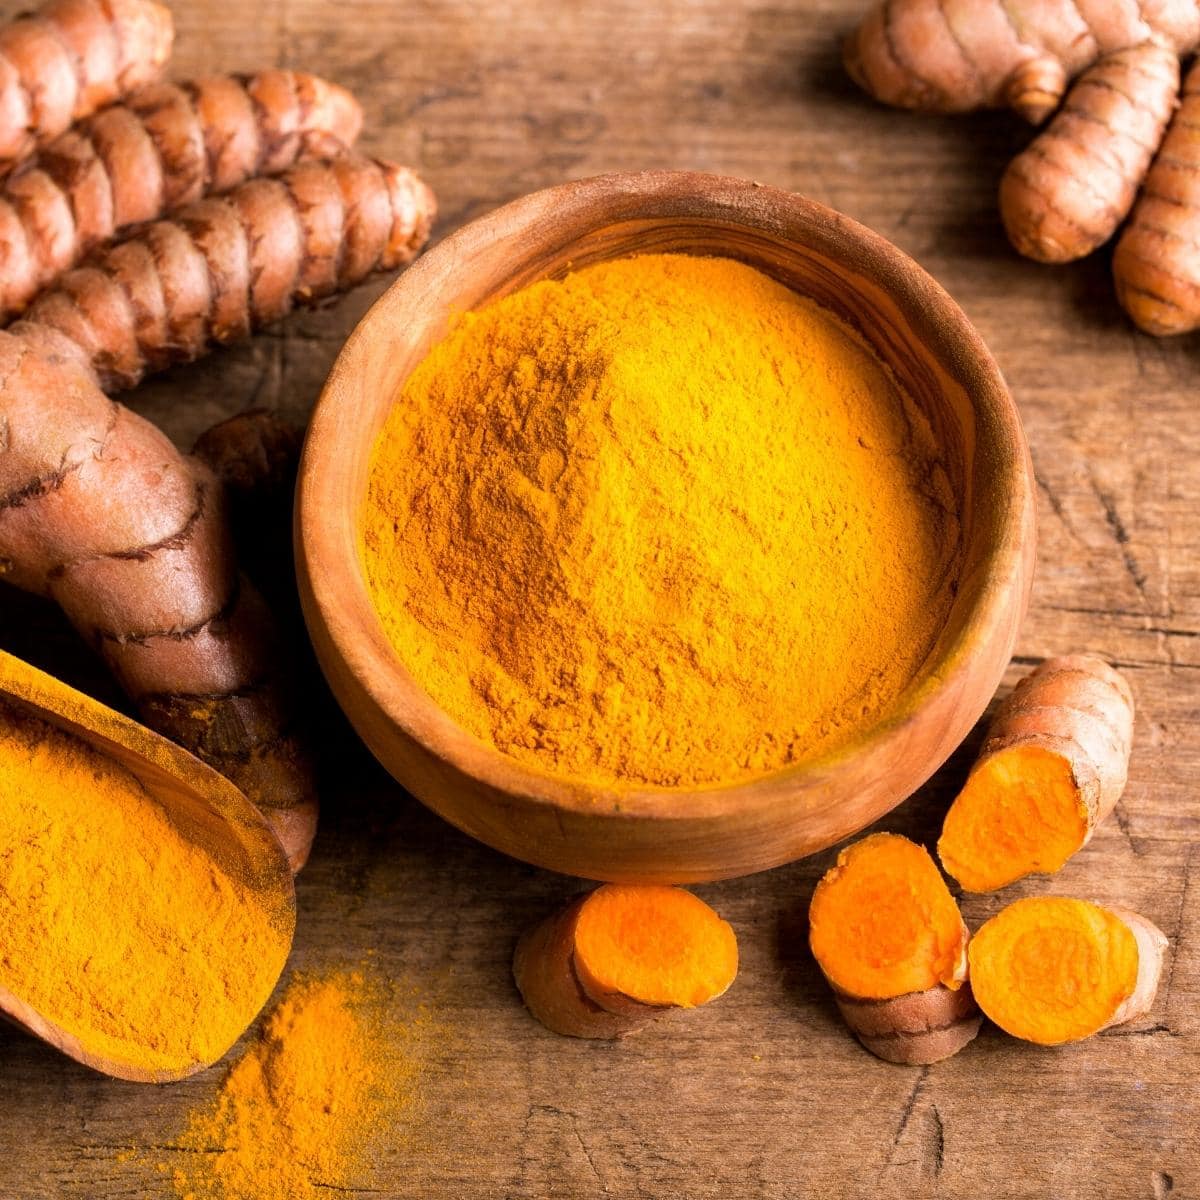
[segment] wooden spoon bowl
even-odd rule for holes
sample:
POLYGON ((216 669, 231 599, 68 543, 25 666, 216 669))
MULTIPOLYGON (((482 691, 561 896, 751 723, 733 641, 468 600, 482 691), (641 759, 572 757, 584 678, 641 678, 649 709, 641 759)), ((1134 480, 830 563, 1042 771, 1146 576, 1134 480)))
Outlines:
MULTIPOLYGON (((223 871, 257 896, 285 935, 285 950, 290 947, 296 912, 293 876, 282 848, 261 814, 233 784, 178 746, 11 655, 0 651, 0 701, 76 737, 129 771, 161 807, 180 836, 206 851, 223 871)), ((138 1082, 164 1082, 184 1077, 212 1064, 192 1061, 180 1064, 177 1070, 147 1070, 97 1054, 0 983, 0 1013, 74 1059, 108 1075, 138 1082)), ((230 1039, 230 1044, 249 1025, 269 995, 263 994, 230 1039)), ((273 984, 284 964, 285 953, 271 979, 273 984)))
POLYGON ((466 226, 424 257, 379 300, 345 343, 314 413, 301 467, 296 524, 301 594, 316 652, 336 696, 363 739, 392 775, 426 804, 474 837, 529 862, 572 874, 617 881, 690 882, 741 875, 811 854, 870 824, 908 796, 940 766, 982 714, 1009 661, 1033 576, 1035 511, 1031 463, 1015 406, 992 358, 961 310, 923 270, 892 245, 849 219, 802 197, 740 180, 691 173, 653 172, 591 179, 532 194, 466 226), (373 443, 406 378, 456 317, 533 282, 594 262, 640 252, 682 252, 739 258, 827 306, 862 333, 926 412, 940 441, 961 506, 962 569, 949 619, 918 676, 884 716, 835 753, 751 781, 683 790, 589 786, 520 764, 462 730, 413 680, 373 610, 360 559, 360 514, 373 443))

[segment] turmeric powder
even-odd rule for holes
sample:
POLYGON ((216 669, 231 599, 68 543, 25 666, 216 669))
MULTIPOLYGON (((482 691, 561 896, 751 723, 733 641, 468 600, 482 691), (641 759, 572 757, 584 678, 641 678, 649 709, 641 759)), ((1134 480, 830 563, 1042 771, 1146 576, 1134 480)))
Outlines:
POLYGON ((832 314, 746 265, 720 258, 649 255, 596 264, 557 281, 542 281, 463 318, 411 375, 374 448, 362 523, 361 558, 383 627, 419 684, 470 733, 516 759, 562 776, 608 785, 694 786, 755 777, 831 750, 881 715, 919 671, 947 615, 961 545, 954 496, 928 421, 859 336, 832 314))
POLYGON ((265 1024, 261 1039, 233 1066, 213 1101, 192 1114, 175 1145, 182 1152, 177 1160, 156 1162, 181 1200, 314 1200, 341 1191, 368 1190, 370 1159, 380 1134, 394 1135, 393 1122, 413 1101, 419 1062, 409 1040, 421 1027, 421 1019, 383 1024, 384 984, 373 972, 357 970, 295 976, 265 1024))
POLYGON ((141 1077, 175 1078, 218 1060, 241 1034, 271 993, 289 951, 294 913, 268 911, 265 902, 224 871, 207 848, 186 840, 150 793, 125 768, 74 737, 11 706, 0 707, 0 985, 95 1056, 141 1077))

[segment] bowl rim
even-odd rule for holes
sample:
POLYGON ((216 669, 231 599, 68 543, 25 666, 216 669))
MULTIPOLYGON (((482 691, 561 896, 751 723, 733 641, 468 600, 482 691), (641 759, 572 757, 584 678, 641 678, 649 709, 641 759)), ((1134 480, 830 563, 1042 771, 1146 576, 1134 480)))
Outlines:
MULTIPOLYGON (((466 223, 434 247, 389 286, 358 323, 340 350, 312 414, 298 477, 294 529, 304 615, 321 659, 317 628, 327 636, 359 690, 385 718, 426 751, 481 784, 536 806, 588 816, 651 817, 665 821, 718 821, 732 814, 747 822, 776 808, 782 784, 797 794, 836 792, 839 774, 860 776, 864 759, 886 763, 915 717, 942 701, 951 705, 971 671, 971 647, 997 636, 1015 637, 1012 607, 1014 582, 1022 582, 1021 614, 1027 602, 1033 573, 1019 562, 1035 536, 1036 514, 1032 462, 1017 408, 996 362, 967 316, 942 286, 904 251, 857 221, 801 194, 734 177, 694 171, 654 170, 602 174, 529 193, 466 223), (366 588, 356 535, 349 545, 332 528, 348 498, 336 491, 332 472, 322 470, 311 447, 338 444, 348 380, 355 378, 377 328, 390 324, 393 310, 446 267, 467 261, 475 244, 513 239, 551 210, 579 214, 601 196, 680 202, 665 218, 690 216, 680 191, 718 207, 730 224, 787 238, 787 228, 831 226, 861 250, 868 278, 895 300, 897 287, 907 294, 904 315, 923 314, 921 339, 940 361, 951 364, 990 434, 991 470, 1008 502, 1000 520, 1000 534, 984 555, 973 590, 978 598, 947 645, 939 638, 918 674, 876 721, 822 755, 751 778, 678 788, 602 784, 560 775, 513 758, 466 731, 415 682, 387 636, 366 588), (339 547, 336 556, 315 562, 310 551, 316 545, 339 547)), ((321 667, 337 693, 327 662, 321 667)))

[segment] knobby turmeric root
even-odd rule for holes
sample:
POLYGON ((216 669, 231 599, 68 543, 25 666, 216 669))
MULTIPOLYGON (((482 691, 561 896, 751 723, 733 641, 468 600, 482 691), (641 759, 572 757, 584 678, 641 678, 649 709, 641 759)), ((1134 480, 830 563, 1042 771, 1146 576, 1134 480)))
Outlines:
POLYGON ((293 708, 266 606, 237 570, 224 511, 224 494, 211 472, 197 460, 184 458, 152 424, 109 399, 76 372, 47 361, 10 333, 0 334, 0 578, 57 601, 73 624, 102 655, 149 724, 195 752, 236 783, 269 819, 296 870, 304 862, 315 830, 316 799, 311 766, 294 729, 293 708))
POLYGON ((152 83, 72 128, 17 168, 0 189, 0 322, 19 312, 36 293, 95 247, 130 226, 146 222, 213 192, 223 192, 258 175, 278 174, 304 155, 319 155, 353 143, 361 127, 361 109, 349 91, 314 76, 286 70, 269 70, 249 77, 219 76, 184 84, 152 83))
POLYGON ((1045 1046, 1081 1040, 1103 1029, 1142 1017, 1153 1006, 1168 940, 1154 924, 1135 913, 1066 897, 1037 897, 1018 900, 983 925, 972 940, 969 953, 971 978, 978 1004, 989 1019, 1013 1036, 1045 1046))
POLYGON ((315 829, 316 803, 311 767, 296 732, 293 705, 265 604, 237 571, 223 491, 203 464, 181 456, 153 426, 107 398, 100 389, 134 385, 146 371, 200 355, 212 342, 227 340, 288 311, 297 300, 321 297, 360 281, 372 270, 407 263, 425 242, 433 212, 432 195, 409 171, 367 159, 349 157, 296 165, 280 179, 253 179, 222 198, 204 200, 108 249, 91 265, 68 272, 0 341, 0 574, 17 586, 51 597, 102 655, 150 725, 185 745, 229 777, 264 811, 297 869, 307 856, 315 829))
POLYGON ((517 986, 531 1014, 554 1033, 584 1038, 618 1038, 634 1031, 671 1009, 697 1007, 723 994, 736 977, 738 961, 736 939, 732 928, 695 895, 676 887, 607 884, 581 896, 525 933, 517 944, 512 967, 517 986))
POLYGON ((932 1063, 953 1055, 975 1037, 982 1022, 966 982, 968 933, 956 903, 927 851, 900 835, 882 833, 870 835, 844 850, 814 890, 809 912, 811 952, 834 991, 843 1019, 867 1049, 887 1061, 910 1064, 932 1063))
POLYGON ((1180 104, 1156 158, 1147 175, 1131 217, 1116 246, 1112 267, 1119 301, 1136 325, 1144 331, 1159 336, 1177 335, 1200 329, 1200 257, 1192 250, 1200 241, 1200 62, 1188 71, 1180 104))
POLYGON ((871 96, 890 105, 932 112, 965 112, 988 107, 1010 107, 1036 125, 1057 109, 1069 81, 1104 56, 1153 40, 1171 49, 1178 58, 1191 52, 1200 40, 1200 5, 1194 0, 1157 0, 1153 3, 1080 4, 1073 0, 885 0, 878 2, 846 42, 844 58, 848 72, 871 96))
POLYGON ((202 433, 191 452, 214 471, 233 500, 240 503, 261 503, 263 496, 271 498, 286 489, 293 490, 304 436, 304 427, 287 423, 274 412, 264 408, 252 408, 225 419, 202 433))
POLYGON ((992 891, 1032 873, 1053 873, 1089 841, 1096 827, 1110 813, 1125 787, 1132 735, 1134 699, 1124 678, 1106 663, 1092 656, 1076 655, 1048 659, 1019 683, 997 712, 975 767, 947 815, 937 849, 944 869, 968 891, 992 891))
POLYGON ((871 94, 887 104, 950 113, 1008 105, 1037 125, 1056 110, 1070 79, 1084 72, 1055 123, 1011 165, 1001 186, 1001 212, 1010 238, 1021 253, 1042 261, 1061 262, 1089 253, 1111 237, 1142 188, 1112 263, 1118 300, 1141 330, 1160 336, 1200 329, 1200 147, 1200 67, 1193 67, 1184 86, 1182 104, 1163 136, 1176 96, 1179 58, 1192 54, 1200 43, 1200 1, 1157 0, 1152 4, 1080 4, 1072 0, 958 3, 950 0, 888 0, 877 4, 846 43, 846 69, 871 94))
POLYGON ((202 200, 98 253, 92 262, 63 274, 55 285, 38 296, 10 331, 51 360, 72 364, 108 392, 135 386, 149 372, 198 358, 214 344, 233 341, 285 315, 298 303, 310 303, 357 284, 374 271, 392 269, 412 260, 427 240, 436 209, 432 192, 407 168, 359 156, 343 156, 327 161, 301 161, 275 179, 251 179, 223 196, 202 200))
POLYGON ((170 55, 175 31, 169 9, 151 0, 51 0, 35 13, 21 16, 0 29, 0 168, 27 155, 38 145, 63 133, 72 123, 159 76, 170 55))
POLYGON ((1047 263, 1061 263, 1084 257, 1108 241, 1128 214, 1174 110, 1179 88, 1179 60, 1174 50, 1152 41, 1117 51, 1101 59, 1081 76, 1048 128, 1011 162, 1001 181, 999 196, 1001 217, 1011 242, 1023 255, 1047 263))

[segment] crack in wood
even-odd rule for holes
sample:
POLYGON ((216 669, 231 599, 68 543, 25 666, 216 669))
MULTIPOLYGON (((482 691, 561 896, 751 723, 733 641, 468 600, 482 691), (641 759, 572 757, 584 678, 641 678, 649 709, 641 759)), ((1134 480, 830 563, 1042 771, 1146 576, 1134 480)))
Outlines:
POLYGON ((932 1105, 931 1109, 935 1125, 933 1144, 934 1177, 940 1177, 944 1166, 945 1156, 945 1127, 939 1111, 936 1105, 932 1105))
POLYGON ((1133 583, 1138 594, 1144 602, 1148 602, 1146 587, 1148 579, 1133 550, 1131 537, 1117 507, 1113 495, 1101 488, 1095 476, 1089 470, 1089 484, 1103 510, 1105 521, 1119 549, 1126 572, 1133 583))
POLYGON ((1123 800, 1118 800, 1114 805, 1112 812, 1115 823, 1136 857, 1142 857, 1145 852, 1145 846, 1142 840, 1133 836, 1127 811, 1125 809, 1123 800))

